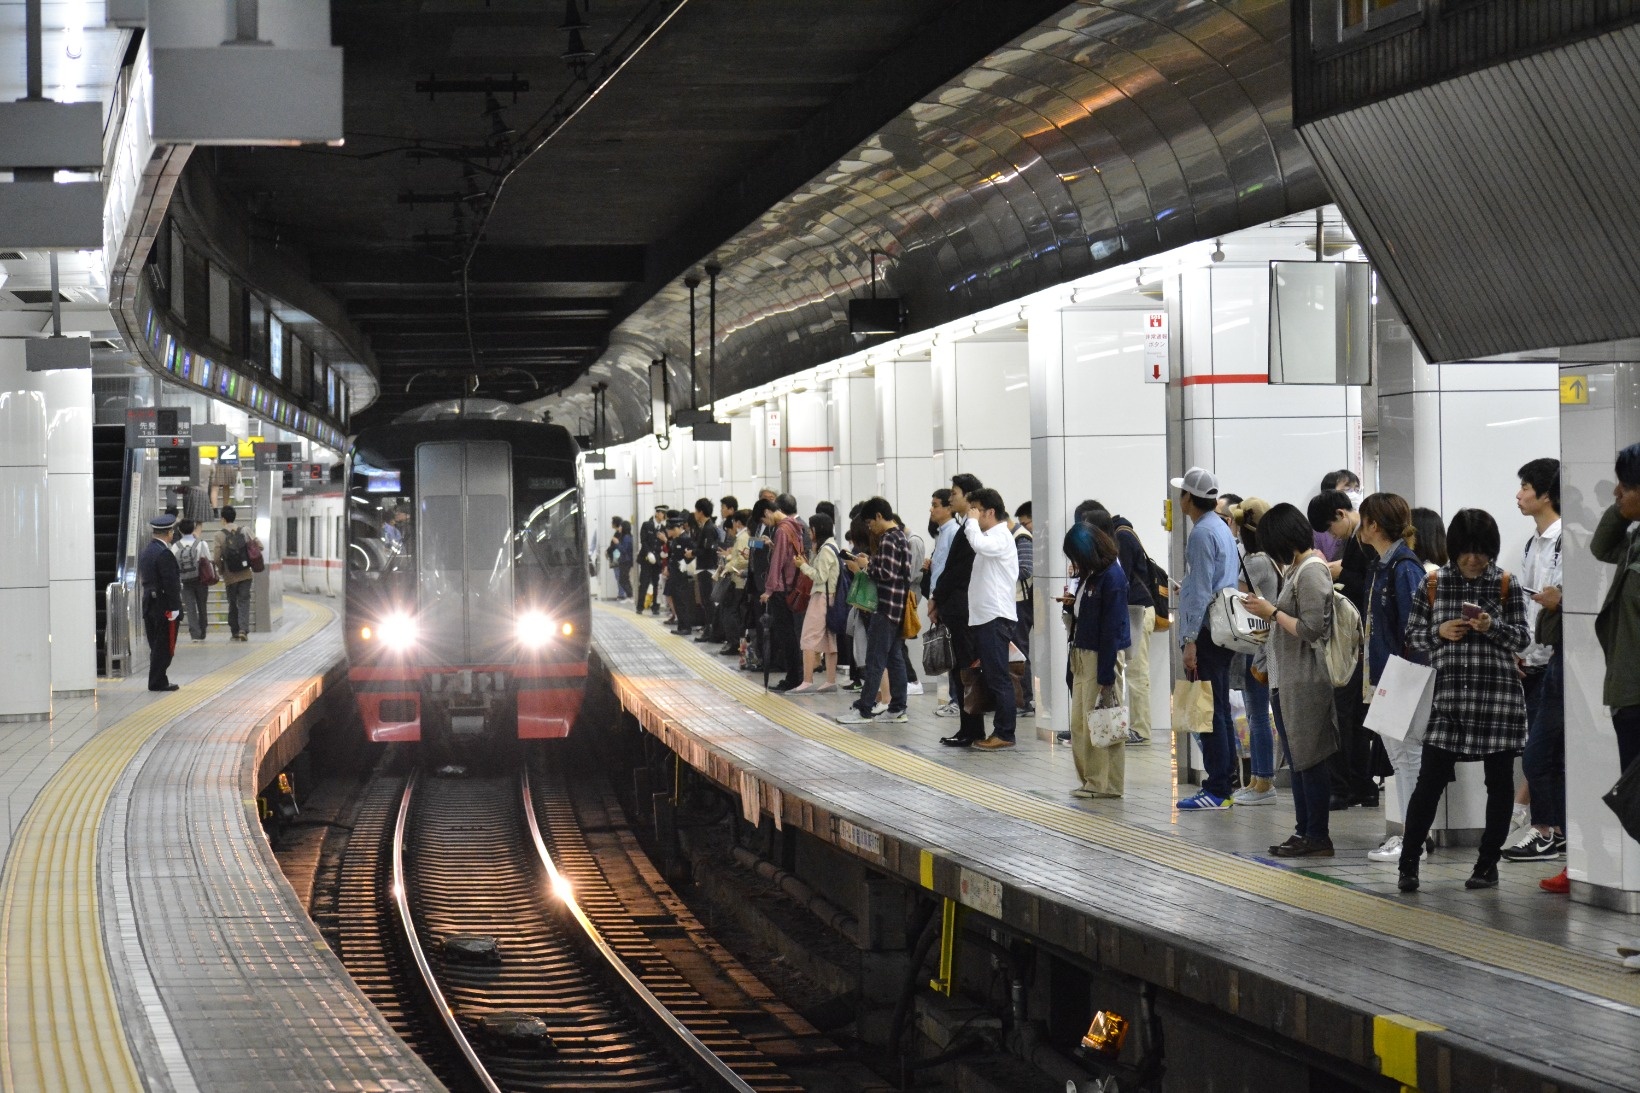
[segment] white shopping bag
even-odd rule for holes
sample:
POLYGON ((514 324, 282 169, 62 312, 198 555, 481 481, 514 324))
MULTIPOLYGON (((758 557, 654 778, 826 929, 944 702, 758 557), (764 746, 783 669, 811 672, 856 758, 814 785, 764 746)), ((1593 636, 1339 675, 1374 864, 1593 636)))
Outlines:
POLYGON ((1429 719, 1434 691, 1435 669, 1391 655, 1375 689, 1364 725, 1384 737, 1409 742, 1421 741, 1429 719))

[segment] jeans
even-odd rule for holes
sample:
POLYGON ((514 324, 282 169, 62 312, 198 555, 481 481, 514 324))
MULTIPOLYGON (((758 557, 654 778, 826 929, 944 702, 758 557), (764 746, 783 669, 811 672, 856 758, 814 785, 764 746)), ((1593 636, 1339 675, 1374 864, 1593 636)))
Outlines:
POLYGON ((237 636, 248 634, 251 619, 250 606, 251 580, 244 581, 224 585, 228 608, 228 624, 232 635, 237 636))
POLYGON ((1031 663, 1030 637, 1034 621, 1031 601, 1016 601, 1016 624, 1014 630, 1014 642, 1025 656, 1027 663, 1022 688, 1025 706, 1029 708, 1034 706, 1033 674, 1031 663))
MULTIPOLYGON (((1399 869, 1402 874, 1414 875, 1418 873, 1419 856, 1434 820, 1442 795, 1454 776, 1458 755, 1443 748, 1426 744, 1417 783, 1407 810, 1399 869)), ((1495 866, 1501 856, 1502 847, 1508 831, 1515 793, 1513 752, 1503 751, 1483 756, 1486 793, 1485 824, 1476 867, 1477 871, 1495 866)))
POLYGON ((1271 718, 1272 696, 1267 683, 1261 683, 1248 674, 1243 690, 1249 728, 1251 773, 1254 778, 1271 779, 1275 770, 1274 747, 1274 734, 1271 718))
POLYGON ((1550 662, 1539 675, 1534 701, 1530 702, 1529 728, 1523 756, 1523 770, 1531 792, 1531 822, 1536 825, 1563 829, 1565 821, 1565 731, 1563 698, 1564 684, 1563 651, 1556 650, 1550 662))
POLYGON ((1625 771, 1635 762, 1640 760, 1640 706, 1631 706, 1612 710, 1613 727, 1616 734, 1619 752, 1619 767, 1625 771))
POLYGON ((1330 761, 1333 794, 1359 800, 1377 798, 1377 789, 1371 775, 1371 754, 1369 732, 1364 727, 1366 712, 1362 677, 1363 667, 1359 662, 1348 684, 1335 690, 1335 705, 1339 734, 1339 748, 1330 761))
POLYGON ((1014 622, 1005 618, 996 618, 970 628, 978 654, 985 685, 992 695, 995 705, 994 734, 1005 740, 1014 740, 1017 712, 1014 688, 1008 662, 1008 650, 1013 638, 1014 622))
POLYGON ((1301 837, 1314 840, 1330 840, 1329 825, 1331 788, 1329 771, 1325 762, 1315 765, 1305 771, 1299 771, 1294 766, 1280 709, 1278 692, 1270 692, 1270 706, 1273 714, 1275 731, 1278 735, 1291 772, 1295 817, 1295 831, 1301 837))
POLYGON ((867 626, 867 651, 863 675, 863 687, 855 706, 863 716, 871 717, 877 698, 883 672, 887 672, 890 692, 889 711, 897 713, 907 708, 907 685, 903 655, 903 643, 899 636, 900 623, 888 621, 883 611, 871 613, 867 626))
POLYGON ((203 640, 206 635, 208 621, 206 611, 208 588, 197 580, 182 582, 182 598, 183 608, 190 635, 195 640, 203 640))
POLYGON ((1238 748, 1231 704, 1229 675, 1233 653, 1215 644, 1205 625, 1196 641, 1197 677, 1211 685, 1214 709, 1212 733, 1198 735, 1206 776, 1201 788, 1216 797, 1225 798, 1233 792, 1233 775, 1238 759, 1238 748))

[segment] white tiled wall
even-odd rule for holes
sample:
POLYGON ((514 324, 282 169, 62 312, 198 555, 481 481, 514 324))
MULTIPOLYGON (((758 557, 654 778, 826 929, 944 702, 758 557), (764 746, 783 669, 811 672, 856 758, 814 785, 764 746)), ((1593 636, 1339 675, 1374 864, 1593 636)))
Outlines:
POLYGON ((932 378, 929 360, 886 360, 875 365, 877 412, 878 491, 905 517, 910 526, 916 527, 916 514, 925 510, 927 498, 942 483, 932 455, 932 378))

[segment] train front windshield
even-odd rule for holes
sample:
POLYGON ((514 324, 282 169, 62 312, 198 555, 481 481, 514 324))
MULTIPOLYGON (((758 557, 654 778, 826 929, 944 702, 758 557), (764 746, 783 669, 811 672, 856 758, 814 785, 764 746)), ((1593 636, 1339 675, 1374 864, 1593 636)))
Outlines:
MULTIPOLYGON (((457 499, 437 472, 418 490, 418 463, 433 465, 426 457, 447 444, 434 441, 390 453, 361 446, 354 453, 349 484, 349 601, 356 619, 385 621, 390 635, 402 626, 414 633, 421 662, 472 663, 511 660, 515 648, 513 623, 527 615, 561 621, 584 592, 579 497, 573 472, 566 473, 563 461, 529 456, 510 449, 510 525, 500 526, 506 515, 491 506, 503 499, 488 489, 457 499), (507 570, 506 604, 496 601, 501 573, 507 570)), ((473 447, 506 447, 498 442, 480 442, 473 447)))

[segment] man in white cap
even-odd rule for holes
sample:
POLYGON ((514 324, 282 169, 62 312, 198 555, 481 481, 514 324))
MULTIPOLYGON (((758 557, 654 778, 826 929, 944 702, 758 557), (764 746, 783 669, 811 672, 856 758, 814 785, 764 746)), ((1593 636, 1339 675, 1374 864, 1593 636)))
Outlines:
POLYGON ((179 687, 168 680, 167 671, 174 655, 179 619, 182 612, 182 594, 179 562, 169 547, 178 517, 173 513, 165 513, 150 520, 153 537, 139 555, 138 568, 143 621, 150 652, 149 691, 175 691, 179 687))
POLYGON ((1213 643, 1207 620, 1208 609, 1218 591, 1238 584, 1239 558, 1234 535, 1216 510, 1220 489, 1215 475, 1201 467, 1191 467, 1182 478, 1171 479, 1171 485, 1180 491, 1181 510, 1193 523, 1186 547, 1186 571, 1180 594, 1178 634, 1187 678, 1209 682, 1213 693, 1213 730, 1198 737, 1207 775, 1199 792, 1178 802, 1178 809, 1189 811, 1228 809, 1231 805, 1237 748, 1231 704, 1229 674, 1233 653, 1213 643))

